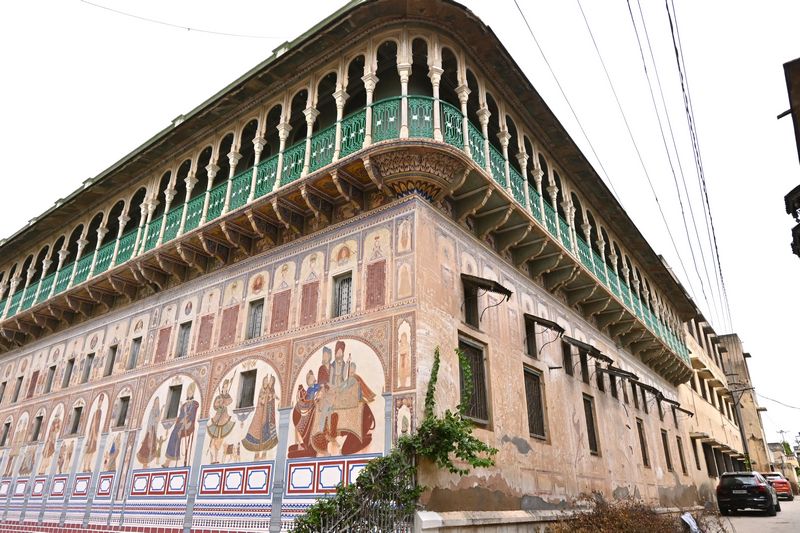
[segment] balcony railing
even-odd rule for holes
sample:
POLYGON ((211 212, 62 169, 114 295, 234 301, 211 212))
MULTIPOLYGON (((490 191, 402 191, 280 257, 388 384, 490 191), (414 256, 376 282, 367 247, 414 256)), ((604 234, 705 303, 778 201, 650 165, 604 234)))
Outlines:
MULTIPOLYGON (((572 228, 554 209, 551 203, 529 185, 527 203, 525 196, 526 178, 507 162, 501 151, 490 143, 489 150, 490 177, 505 190, 509 191, 514 200, 545 228, 548 233, 570 253, 659 338, 688 363, 688 350, 683 341, 646 307, 630 288, 579 235, 573 247, 572 228)), ((160 239, 165 243, 179 236, 184 209, 182 204, 139 228, 131 229, 119 239, 119 244, 113 241, 71 263, 27 288, 18 290, 11 298, 5 319, 86 280, 94 263, 94 276, 156 247, 160 239), (159 234, 166 219, 163 237, 159 234)), ((464 146, 464 116, 456 106, 424 96, 406 96, 409 137, 430 139, 434 137, 435 113, 440 111, 442 139, 446 144, 468 152, 474 164, 486 171, 485 139, 477 126, 468 121, 466 135, 467 147, 464 146)), ((209 191, 189 200, 186 209, 183 232, 192 230, 219 217, 226 211, 225 204, 230 190, 228 211, 244 206, 250 198, 254 168, 247 168, 230 179, 223 179, 209 191), (206 218, 202 219, 208 196, 206 218)), ((259 198, 302 177, 305 163, 306 138, 283 150, 282 165, 278 153, 260 162, 255 168, 255 186, 252 197, 259 198)), ((373 143, 400 138, 403 97, 392 97, 372 104, 371 138, 373 143)), ((340 122, 341 138, 338 148, 340 159, 362 150, 366 134, 366 107, 347 115, 340 122)), ((312 135, 308 171, 312 172, 332 163, 336 148, 336 123, 312 135)), ((0 314, 6 309, 7 299, 0 302, 0 314)))

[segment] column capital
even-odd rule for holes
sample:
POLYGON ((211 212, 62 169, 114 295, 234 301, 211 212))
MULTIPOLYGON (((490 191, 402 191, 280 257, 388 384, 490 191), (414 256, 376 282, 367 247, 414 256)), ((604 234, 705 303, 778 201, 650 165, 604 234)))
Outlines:
POLYGON ((205 169, 208 175, 210 182, 215 177, 220 168, 219 166, 213 163, 211 163, 205 167, 205 169))
POLYGON ((277 127, 279 135, 279 139, 284 142, 287 138, 292 128, 288 122, 281 122, 277 127))
POLYGON ((169 188, 164 192, 165 198, 167 203, 171 203, 171 202, 176 195, 177 191, 173 188, 169 188))
POLYGON ((364 84, 367 91, 374 91, 376 85, 378 81, 378 78, 376 74, 371 72, 364 74, 361 78, 364 84))
POLYGON ((42 262, 42 272, 45 273, 52 264, 54 262, 48 257, 46 257, 42 262))
POLYGON ((410 77, 412 70, 412 65, 409 63, 398 63, 397 66, 398 73, 402 81, 407 81, 410 77))
POLYGON ((100 226, 97 230, 98 241, 98 245, 100 244, 105 236, 108 232, 109 231, 107 227, 105 226, 100 226))
POLYGON ((455 91, 459 99, 459 102, 463 104, 467 102, 468 97, 471 92, 467 84, 462 84, 455 88, 455 91))
POLYGON ((310 132, 311 127, 316 120, 320 113, 316 108, 310 107, 303 110, 303 113, 306 119, 306 121, 309 127, 310 132))
POLYGON ((555 185, 551 185, 546 188, 546 190, 551 197, 551 198, 555 199, 557 195, 559 188, 555 185))
POLYGON ((488 108, 484 106, 477 110, 477 115, 479 120, 482 126, 488 125, 488 123, 491 113, 488 108))
POLYGON ((538 161, 534 161, 533 169, 532 169, 531 173, 535 180, 536 180, 537 184, 541 182, 544 176, 544 171, 538 163, 538 161))
POLYGON ((333 94, 337 107, 343 107, 346 101, 349 97, 349 95, 344 89, 338 88, 333 94))
POLYGON ((521 169, 523 169, 523 175, 524 173, 524 169, 526 169, 529 158, 528 154, 524 152, 518 152, 516 156, 521 169))
POLYGON ((184 181, 185 181, 187 189, 187 191, 191 190, 198 181, 194 172, 190 172, 187 176, 184 181))
POLYGON ((506 130, 500 130, 497 135, 498 138, 503 148, 507 148, 511 137, 511 134, 506 130))
MULTIPOLYGON (((585 223, 581 225, 581 228, 587 240, 590 239, 591 233, 591 225, 585 222, 585 223)), ((590 240, 589 243, 590 245, 590 240)))
POLYGON ((69 251, 67 248, 63 248, 57 252, 59 258, 59 262, 62 263, 67 257, 69 253, 69 251))
POLYGON ((602 236, 602 235, 603 234, 598 231, 598 236, 596 240, 596 242, 601 252, 601 254, 604 254, 605 248, 605 241, 602 236))
POLYGON ((120 228, 124 228, 125 225, 130 221, 130 217, 128 215, 123 213, 117 218, 120 228))
POLYGON ((238 161, 242 159, 242 155, 239 152, 235 151, 231 151, 228 155, 229 162, 231 167, 234 167, 238 162, 238 161))
POLYGON ((438 84, 444 71, 441 67, 433 65, 429 66, 429 71, 428 75, 434 85, 438 84))

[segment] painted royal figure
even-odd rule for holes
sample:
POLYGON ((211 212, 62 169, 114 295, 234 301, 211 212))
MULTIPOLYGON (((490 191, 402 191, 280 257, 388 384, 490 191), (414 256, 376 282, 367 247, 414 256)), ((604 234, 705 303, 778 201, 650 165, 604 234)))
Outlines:
POLYGON ((207 432, 211 438, 211 442, 209 450, 213 464, 219 463, 219 453, 224 444, 224 440, 231 432, 234 427, 235 423, 228 410, 233 401, 229 392, 232 382, 230 379, 225 379, 222 384, 219 392, 213 401, 212 407, 214 411, 214 415, 209 422, 207 426, 207 432))
POLYGON ((158 452, 157 429, 161 414, 160 399, 156 397, 149 413, 144 437, 137 452, 137 458, 144 468, 148 468, 148 465, 152 462, 158 460, 158 452))
POLYGON ((263 379, 254 415, 247 433, 240 443, 247 450, 255 453, 255 460, 264 459, 267 451, 273 448, 277 445, 276 407, 275 376, 271 375, 263 379))
POLYGON ((166 468, 171 466, 175 466, 182 458, 184 467, 188 465, 189 453, 192 447, 195 431, 196 419, 199 407, 199 403, 193 398, 195 390, 195 383, 190 383, 187 392, 187 399, 181 406, 168 440, 165 454, 166 460, 162 466, 166 468))
POLYGON ((84 456, 83 472, 88 472, 92 471, 92 460, 97 449, 98 445, 98 438, 100 430, 100 425, 102 413, 101 402, 102 404, 102 398, 101 398, 95 411, 87 435, 84 456))

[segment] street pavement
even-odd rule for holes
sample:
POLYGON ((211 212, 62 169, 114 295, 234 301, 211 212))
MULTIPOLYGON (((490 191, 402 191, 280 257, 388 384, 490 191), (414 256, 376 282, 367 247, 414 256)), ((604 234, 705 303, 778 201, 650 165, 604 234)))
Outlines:
POLYGON ((731 533, 779 533, 800 532, 800 496, 793 501, 781 500, 782 511, 774 517, 769 517, 760 512, 747 510, 739 512, 732 516, 721 518, 731 533))

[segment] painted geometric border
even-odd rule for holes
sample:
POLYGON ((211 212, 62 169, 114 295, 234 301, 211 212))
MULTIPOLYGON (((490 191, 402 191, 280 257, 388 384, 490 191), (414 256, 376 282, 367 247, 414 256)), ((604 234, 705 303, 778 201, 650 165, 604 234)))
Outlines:
POLYGON ((189 473, 189 468, 179 468, 177 469, 169 469, 150 471, 134 471, 129 494, 131 498, 154 496, 181 497, 186 495, 189 473))
POLYGON ((230 465, 220 466, 216 465, 203 467, 200 476, 200 489, 199 493, 200 497, 221 496, 269 496, 272 470, 272 462, 264 463, 230 465))

